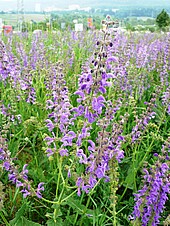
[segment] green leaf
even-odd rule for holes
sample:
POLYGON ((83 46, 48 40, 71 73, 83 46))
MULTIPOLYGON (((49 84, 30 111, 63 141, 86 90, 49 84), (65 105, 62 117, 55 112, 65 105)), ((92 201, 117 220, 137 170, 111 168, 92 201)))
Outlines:
POLYGON ((74 209, 72 210, 74 210, 81 215, 82 213, 83 215, 84 211, 86 208, 84 205, 79 202, 79 200, 76 200, 72 198, 70 198, 67 200, 67 204, 71 207, 74 209))
POLYGON ((75 216, 75 214, 67 216, 66 215, 66 220, 64 222, 65 225, 72 225, 75 219, 76 214, 75 216))
POLYGON ((49 218, 53 218, 53 215, 55 214, 51 213, 46 213, 46 215, 45 216, 49 218))
POLYGON ((51 219, 46 222, 47 226, 62 226, 63 224, 62 219, 61 218, 57 218, 56 221, 56 222, 52 219, 51 219))
POLYGON ((23 217, 20 217, 14 225, 15 226, 41 226, 41 224, 37 223, 36 223, 32 221, 27 220, 26 218, 22 216, 23 217))
POLYGON ((93 217, 94 213, 94 211, 90 209, 87 209, 85 205, 81 204, 79 200, 76 200, 72 198, 70 198, 67 200, 67 204, 71 207, 72 207, 74 211, 81 215, 84 214, 85 214, 85 216, 89 218, 93 217))
POLYGON ((16 224, 24 214, 26 209, 26 204, 23 204, 20 209, 19 209, 15 215, 15 218, 9 222, 11 226, 12 225, 16 225, 16 224))
POLYGON ((46 215, 45 216, 52 219, 58 219, 61 215, 62 217, 62 213, 60 209, 60 205, 56 204, 53 204, 52 207, 53 208, 55 209, 55 212, 51 213, 46 213, 46 215))
POLYGON ((125 178, 125 183, 123 184, 129 188, 129 189, 133 189, 134 187, 134 181, 135 173, 132 165, 131 167, 129 167, 126 179, 125 178))
POLYGON ((40 224, 38 223, 33 222, 28 220, 23 216, 25 212, 27 205, 25 202, 17 212, 15 215, 15 218, 8 223, 12 226, 40 226, 40 224))
POLYGON ((86 215, 88 218, 92 218, 94 215, 94 210, 88 209, 87 208, 86 215))

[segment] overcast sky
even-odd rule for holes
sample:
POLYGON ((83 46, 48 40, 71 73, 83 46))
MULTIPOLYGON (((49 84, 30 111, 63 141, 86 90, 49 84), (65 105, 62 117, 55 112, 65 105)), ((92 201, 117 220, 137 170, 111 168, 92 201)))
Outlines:
MULTIPOLYGON (((79 4, 81 8, 82 7, 91 7, 95 6, 99 4, 99 6, 102 5, 106 4, 106 6, 110 5, 114 8, 118 5, 122 4, 125 5, 133 5, 144 4, 152 6, 158 6, 158 5, 163 7, 166 5, 167 7, 169 2, 169 8, 170 6, 170 0, 22 0, 24 1, 24 5, 25 11, 34 10, 35 10, 35 4, 40 2, 42 10, 48 7, 50 7, 54 6, 60 8, 68 8, 69 5, 75 4, 79 4)), ((7 10, 11 9, 16 10, 17 6, 17 0, 0 0, 0 11, 3 10, 7 10)))

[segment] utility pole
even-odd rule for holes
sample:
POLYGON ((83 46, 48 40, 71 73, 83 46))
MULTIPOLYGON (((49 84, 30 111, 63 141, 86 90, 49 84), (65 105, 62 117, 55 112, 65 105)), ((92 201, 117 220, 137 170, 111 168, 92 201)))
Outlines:
POLYGON ((18 31, 23 31, 24 17, 24 1, 22 0, 17 0, 17 21, 18 31))

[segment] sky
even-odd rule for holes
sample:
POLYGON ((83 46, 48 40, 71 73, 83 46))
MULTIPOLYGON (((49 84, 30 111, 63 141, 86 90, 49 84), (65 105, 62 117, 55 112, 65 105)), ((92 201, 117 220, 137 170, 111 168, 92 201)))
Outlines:
MULTIPOLYGON (((153 6, 158 6, 158 5, 163 7, 165 4, 167 7, 169 2, 169 8, 170 6, 170 0, 22 0, 24 1, 24 5, 25 11, 30 11, 30 10, 34 11, 35 9, 35 5, 36 3, 40 3, 41 5, 42 10, 43 10, 48 7, 54 7, 52 6, 59 8, 68 8, 69 5, 75 4, 79 4, 81 8, 82 7, 85 7, 102 6, 106 5, 106 7, 109 5, 113 6, 113 8, 120 5, 132 5, 132 6, 140 4, 140 5, 144 4, 145 5, 153 6)), ((0 0, 0 11, 5 10, 16 10, 17 6, 17 0, 0 0)))

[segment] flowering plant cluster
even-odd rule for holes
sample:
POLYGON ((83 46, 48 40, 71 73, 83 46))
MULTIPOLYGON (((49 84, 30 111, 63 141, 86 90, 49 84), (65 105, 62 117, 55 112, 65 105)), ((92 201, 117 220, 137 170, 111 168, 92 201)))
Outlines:
POLYGON ((16 187, 18 187, 22 188, 21 193, 23 193, 23 196, 24 198, 28 196, 28 195, 32 195, 32 196, 36 194, 37 196, 37 197, 41 198, 41 191, 45 190, 44 189, 43 184, 45 183, 40 183, 39 182, 38 187, 34 192, 34 190, 31 186, 31 184, 29 180, 28 179, 28 170, 27 168, 28 164, 25 164, 21 172, 19 172, 18 168, 15 163, 16 159, 11 157, 11 154, 8 148, 6 141, 6 139, 1 136, 0 137, 0 159, 3 163, 2 164, 2 169, 5 169, 8 173, 8 177, 9 181, 16 185, 16 187))
POLYGON ((144 171, 143 180, 143 187, 139 190, 137 194, 135 194, 135 199, 136 203, 134 207, 134 210, 132 214, 134 217, 134 219, 140 219, 141 223, 141 225, 145 226, 150 225, 154 226, 159 225, 160 221, 159 222, 160 215, 163 211, 165 207, 165 204, 168 199, 168 195, 170 194, 170 159, 169 155, 170 149, 170 138, 168 138, 166 143, 163 146, 160 154, 155 153, 154 156, 158 158, 154 165, 149 168, 150 169, 144 168, 143 173, 144 171))
POLYGON ((0 224, 12 225, 27 224, 80 226, 85 225, 151 225, 168 224, 170 183, 169 172, 169 127, 169 104, 170 100, 169 91, 169 34, 150 34, 122 33, 121 29, 117 29, 118 23, 108 16, 102 23, 103 29, 79 32, 69 30, 29 35, 25 34, 16 34, 5 37, 0 42, 0 175, 3 186, 0 185, 0 224), (158 150, 163 143, 161 152, 153 154, 153 150, 158 150), (141 181, 141 170, 144 174, 141 181))

